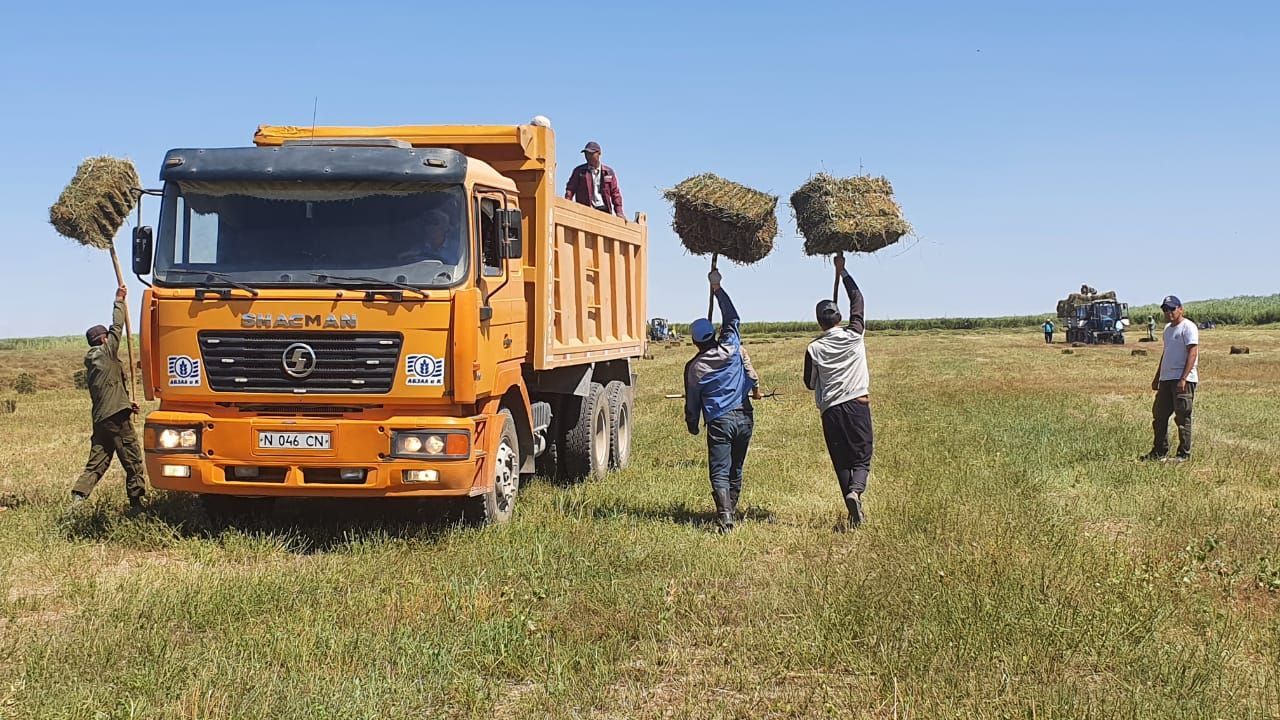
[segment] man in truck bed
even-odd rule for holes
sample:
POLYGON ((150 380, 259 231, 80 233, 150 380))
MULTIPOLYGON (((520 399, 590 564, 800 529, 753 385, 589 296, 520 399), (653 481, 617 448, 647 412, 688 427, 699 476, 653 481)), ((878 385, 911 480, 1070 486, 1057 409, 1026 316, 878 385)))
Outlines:
POLYGON ((566 185, 565 199, 571 200, 617 216, 625 219, 622 196, 616 174, 613 169, 601 163, 601 146, 593 141, 587 143, 583 150, 586 162, 574 168, 566 185))

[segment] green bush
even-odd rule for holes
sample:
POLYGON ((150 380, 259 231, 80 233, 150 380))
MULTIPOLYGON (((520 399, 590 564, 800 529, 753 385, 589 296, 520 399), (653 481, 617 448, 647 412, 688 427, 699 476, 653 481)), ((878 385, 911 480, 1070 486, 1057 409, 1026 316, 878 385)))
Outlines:
POLYGON ((37 390, 35 378, 29 373, 24 373, 19 374, 15 380, 13 386, 15 391, 20 394, 34 394, 37 390))

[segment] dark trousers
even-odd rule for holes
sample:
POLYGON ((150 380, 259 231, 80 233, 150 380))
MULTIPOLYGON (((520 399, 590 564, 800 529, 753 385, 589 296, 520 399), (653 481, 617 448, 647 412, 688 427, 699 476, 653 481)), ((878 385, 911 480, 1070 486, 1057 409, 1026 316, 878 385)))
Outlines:
POLYGON ((1044 333, 1045 335, 1045 342, 1051 344, 1052 340, 1053 332, 1048 331, 1044 333))
POLYGON ((741 491, 744 465, 753 431, 754 422, 752 413, 742 409, 736 409, 706 424, 710 483, 713 490, 727 490, 735 494, 741 491))
POLYGON ((869 403, 854 399, 828 408, 822 415, 822 427, 828 450, 842 493, 846 497, 852 492, 863 493, 866 489, 873 451, 873 433, 870 407, 869 403))
POLYGON ((72 492, 84 496, 88 496, 109 467, 113 456, 118 457, 126 475, 126 490, 129 498, 139 498, 145 494, 145 472, 142 453, 132 422, 131 410, 125 410, 93 425, 90 453, 83 472, 72 488, 72 492))
POLYGON ((1187 393, 1177 393, 1178 380, 1159 381, 1152 408, 1154 437, 1153 453, 1157 455, 1165 455, 1169 452, 1168 429, 1169 416, 1173 414, 1178 430, 1179 440, 1177 455, 1190 455, 1192 443, 1192 418, 1196 383, 1187 382, 1187 393))

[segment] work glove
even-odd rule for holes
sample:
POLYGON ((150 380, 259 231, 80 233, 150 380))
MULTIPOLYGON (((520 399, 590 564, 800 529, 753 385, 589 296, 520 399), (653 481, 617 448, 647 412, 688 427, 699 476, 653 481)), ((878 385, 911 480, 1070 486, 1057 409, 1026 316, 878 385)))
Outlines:
POLYGON ((710 284, 714 286, 718 286, 721 284, 722 276, 718 270, 712 269, 708 274, 708 279, 710 284))

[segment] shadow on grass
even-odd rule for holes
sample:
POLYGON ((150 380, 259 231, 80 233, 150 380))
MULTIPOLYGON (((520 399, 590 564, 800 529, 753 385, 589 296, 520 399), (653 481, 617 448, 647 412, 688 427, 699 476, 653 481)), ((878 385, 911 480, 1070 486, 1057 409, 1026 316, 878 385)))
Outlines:
POLYGON ((470 527, 460 503, 437 500, 360 498, 356 499, 236 498, 218 499, 209 504, 192 495, 158 491, 150 496, 142 512, 121 512, 113 503, 95 503, 63 513, 59 528, 68 539, 98 541, 144 549, 161 549, 187 539, 219 541, 226 535, 259 537, 298 555, 332 552, 368 539, 436 542, 453 532, 470 527))
MULTIPOLYGON (((671 503, 663 507, 635 506, 618 503, 605 504, 592 508, 591 513, 597 519, 612 519, 622 517, 627 517, 681 524, 705 530, 716 530, 718 524, 712 501, 708 498, 706 505, 693 508, 681 502, 671 503)), ((738 522, 774 522, 773 514, 761 508, 751 507, 739 507, 738 522)))

